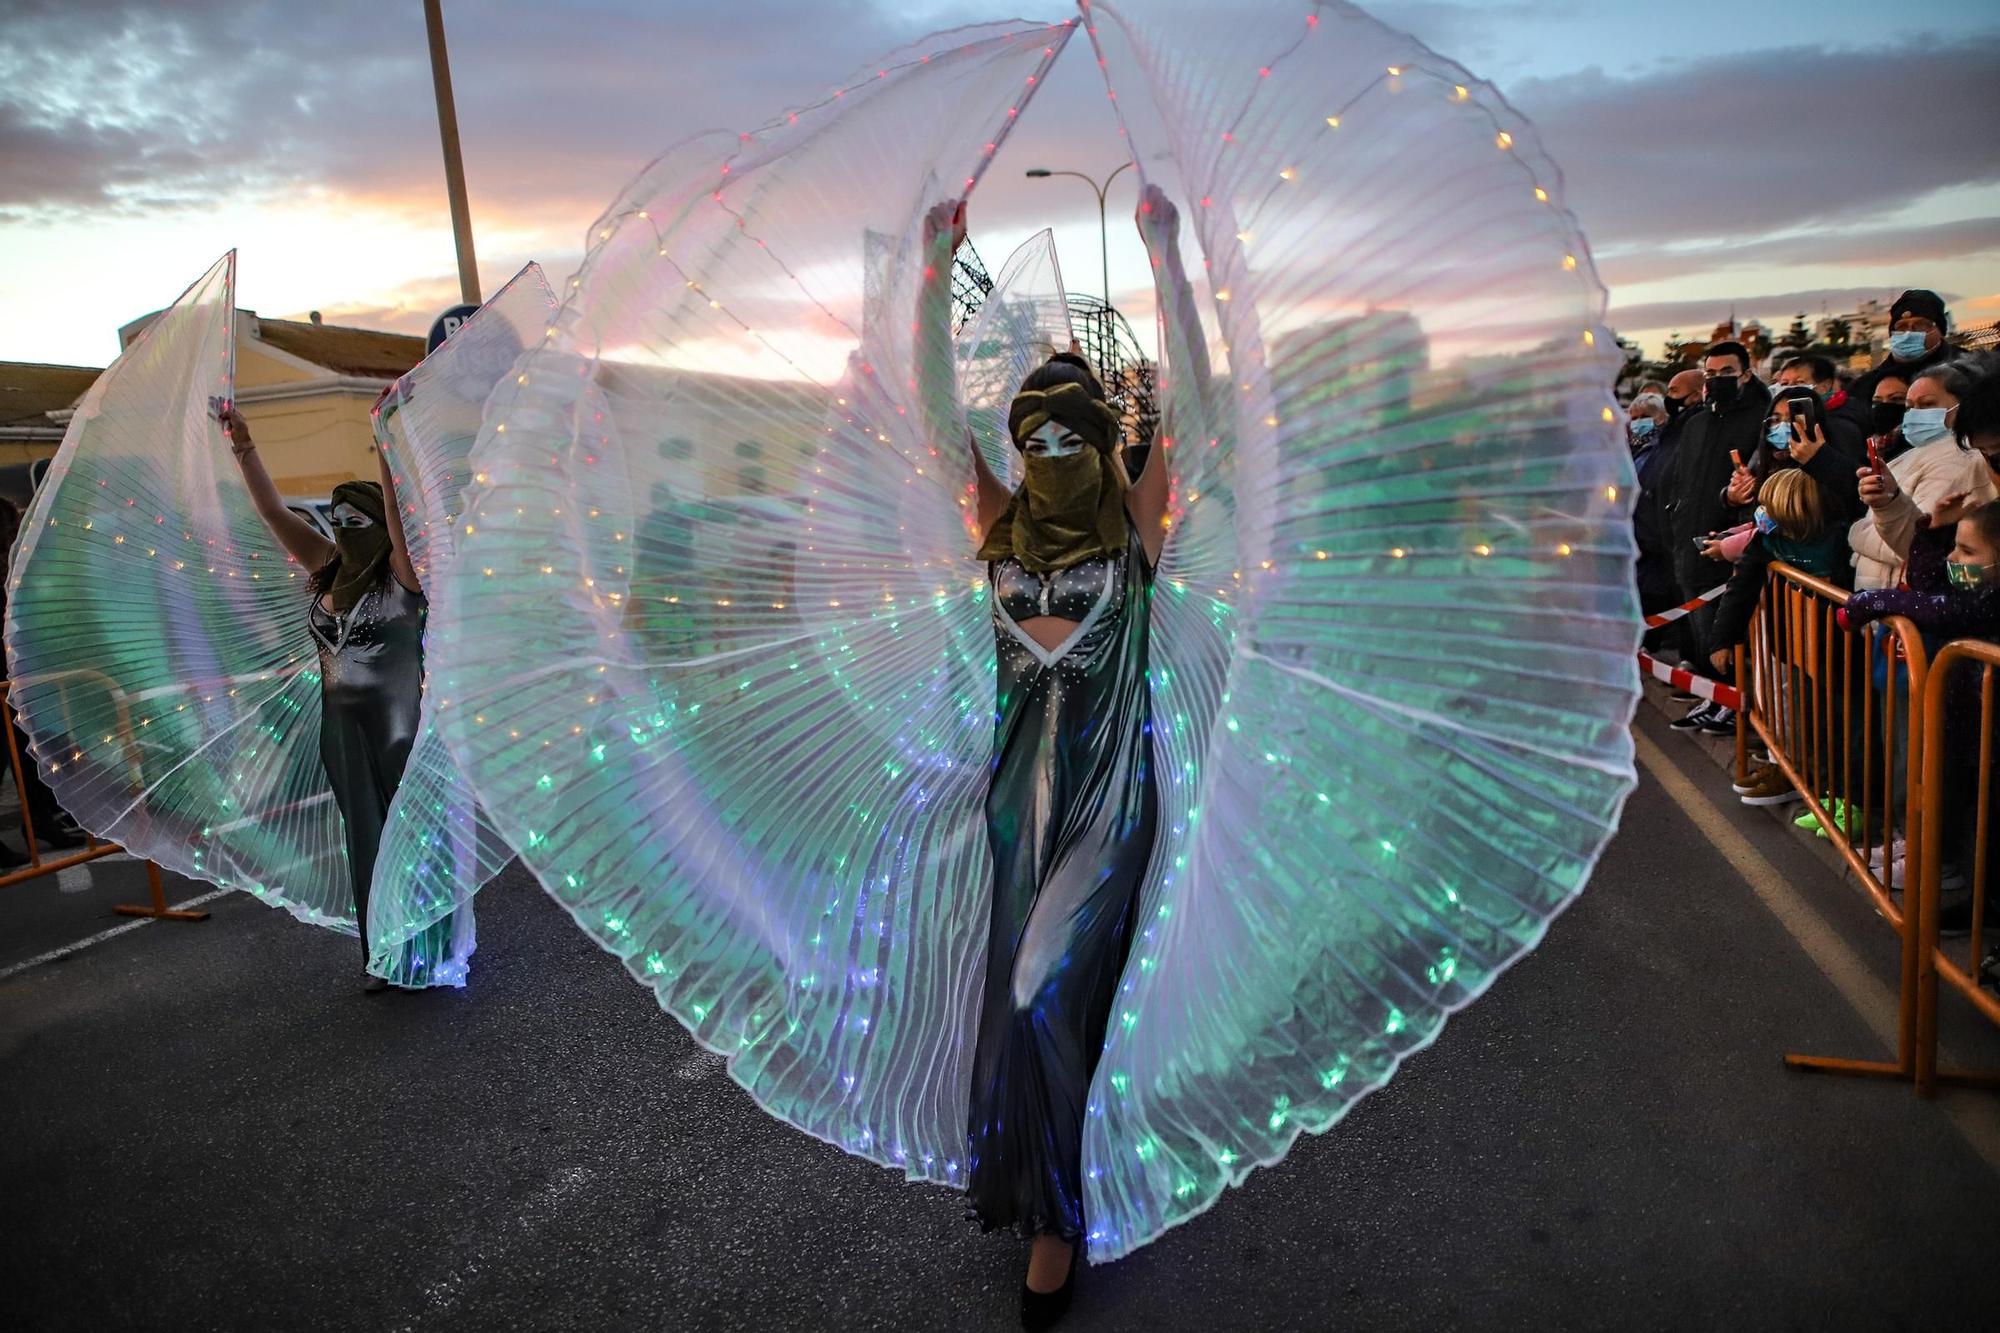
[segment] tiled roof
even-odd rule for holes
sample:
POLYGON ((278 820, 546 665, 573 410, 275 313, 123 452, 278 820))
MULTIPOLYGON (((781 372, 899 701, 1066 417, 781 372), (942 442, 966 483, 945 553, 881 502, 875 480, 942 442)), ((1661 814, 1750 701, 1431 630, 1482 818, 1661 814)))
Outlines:
POLYGON ((256 322, 258 338, 280 350, 340 374, 386 378, 398 377, 411 369, 425 356, 425 339, 418 336, 324 324, 259 318, 256 322))
POLYGON ((96 368, 0 361, 0 426, 25 426, 54 425, 46 420, 46 413, 71 407, 93 383, 102 370, 96 368))

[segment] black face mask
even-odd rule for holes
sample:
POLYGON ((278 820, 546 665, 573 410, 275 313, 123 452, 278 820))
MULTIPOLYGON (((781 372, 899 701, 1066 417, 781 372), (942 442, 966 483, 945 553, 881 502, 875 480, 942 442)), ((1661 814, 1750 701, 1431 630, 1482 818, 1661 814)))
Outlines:
POLYGON ((1889 434, 1900 426, 1907 409, 1905 404, 1883 400, 1871 403, 1872 433, 1879 435, 1889 434))
POLYGON ((1669 421, 1676 421, 1690 406, 1686 400, 1675 398, 1670 395, 1665 398, 1665 405, 1669 421))
POLYGON ((1740 380, 1737 375, 1713 376, 1706 381, 1705 390, 1706 401, 1717 410, 1722 410, 1736 401, 1740 390, 1740 380))

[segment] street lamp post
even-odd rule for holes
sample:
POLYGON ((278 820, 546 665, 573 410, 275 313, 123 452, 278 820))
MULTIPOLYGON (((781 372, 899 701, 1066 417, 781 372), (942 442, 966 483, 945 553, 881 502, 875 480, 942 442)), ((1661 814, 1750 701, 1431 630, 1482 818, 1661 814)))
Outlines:
POLYGON ((1053 171, 1043 168, 1034 168, 1026 171, 1026 177, 1038 179, 1056 176, 1072 176, 1085 181, 1091 186, 1097 197, 1100 211, 1100 229, 1101 257, 1105 307, 1109 310, 1112 306, 1108 275, 1108 232, 1106 220, 1106 196, 1110 185, 1119 173, 1131 166, 1132 162, 1128 160, 1112 171, 1105 179, 1101 185, 1092 177, 1079 172, 1065 170, 1053 171))

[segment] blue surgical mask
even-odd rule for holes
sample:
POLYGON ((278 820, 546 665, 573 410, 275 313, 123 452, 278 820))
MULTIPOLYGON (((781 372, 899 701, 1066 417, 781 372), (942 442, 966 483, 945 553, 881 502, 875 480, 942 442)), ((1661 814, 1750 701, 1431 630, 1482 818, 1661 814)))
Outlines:
POLYGON ((1888 339, 1888 348, 1890 355, 1899 360, 1908 361, 1915 360, 1923 356, 1927 349, 1928 334, 1920 331, 1892 332, 1888 339))
POLYGON ((1789 450, 1793 437, 1791 422, 1779 421, 1772 424, 1767 430, 1766 440, 1775 449, 1783 451, 1789 450))
POLYGON ((1901 428, 1905 440, 1913 446, 1922 446, 1950 438, 1952 433, 1946 423, 1948 408, 1908 408, 1904 415, 1901 428))
POLYGON ((1643 441, 1652 436, 1656 428, 1656 422, 1648 416, 1631 420, 1628 427, 1631 439, 1635 442, 1643 441))
POLYGON ((1763 505, 1759 505, 1753 513, 1753 522, 1759 533, 1767 536, 1776 533, 1779 525, 1763 505))

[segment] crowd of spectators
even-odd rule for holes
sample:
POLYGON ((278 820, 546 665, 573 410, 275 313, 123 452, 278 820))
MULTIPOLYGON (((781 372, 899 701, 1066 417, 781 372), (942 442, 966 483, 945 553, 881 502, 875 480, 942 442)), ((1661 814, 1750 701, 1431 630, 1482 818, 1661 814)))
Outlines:
MULTIPOLYGON (((1627 410, 1639 490, 1634 516, 1640 599, 1647 614, 1682 606, 1719 587, 1722 594, 1648 636, 1648 650, 1704 678, 1732 679, 1734 649, 1745 641, 1771 565, 1779 561, 1836 587, 1845 599, 1837 623, 1860 635, 1884 617, 1902 616, 1917 628, 1932 655, 1952 638, 2000 639, 2000 352, 1973 354, 1952 345, 1950 313, 1935 292, 1911 289, 1894 302, 1886 350, 1875 364, 1852 375, 1830 358, 1780 349, 1761 365, 1738 340, 1715 341, 1696 368, 1640 385, 1627 410)), ((1946 756, 1947 781, 1965 789, 1945 802, 1946 930, 1966 916, 1978 756, 1976 672, 1960 671, 1946 756)), ((1747 804, 1776 805, 1801 799, 1776 765, 1766 765, 1737 787, 1747 804)), ((1689 710, 1670 725, 1684 731, 1733 734, 1738 722, 1731 708, 1693 697, 1689 710)))

